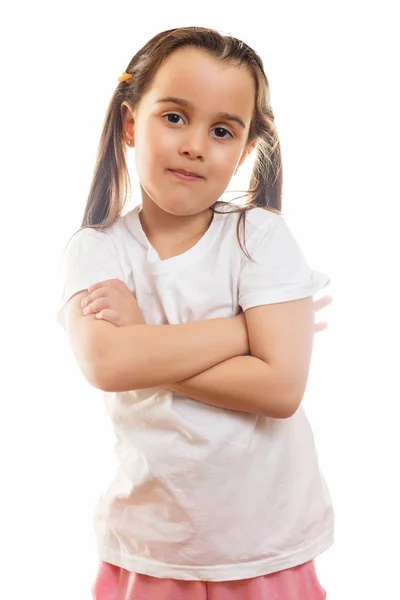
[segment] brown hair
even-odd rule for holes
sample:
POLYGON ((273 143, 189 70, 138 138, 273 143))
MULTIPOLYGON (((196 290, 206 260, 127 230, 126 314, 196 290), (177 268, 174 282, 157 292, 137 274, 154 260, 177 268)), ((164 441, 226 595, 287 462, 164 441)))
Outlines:
MULTIPOLYGON (((282 193, 282 166, 280 144, 272 109, 269 103, 270 96, 268 79, 265 74, 262 61, 258 54, 243 42, 231 36, 223 35, 211 29, 199 27, 185 27, 165 31, 152 38, 132 59, 126 68, 126 72, 134 75, 129 81, 119 83, 111 99, 106 114, 98 150, 94 172, 81 227, 94 227, 103 229, 112 225, 121 214, 125 206, 131 187, 126 158, 126 147, 123 139, 120 109, 122 103, 126 101, 132 109, 136 107, 144 94, 149 88, 155 75, 163 61, 176 50, 183 47, 194 47, 207 51, 213 56, 234 66, 243 66, 249 69, 256 83, 256 98, 255 109, 249 132, 247 143, 257 141, 256 156, 250 182, 250 189, 243 194, 247 199, 242 207, 232 208, 236 212, 242 212, 238 221, 238 239, 240 222, 244 219, 246 210, 255 207, 262 207, 277 213, 281 213, 282 193)), ((216 212, 216 203, 211 208, 216 212)))

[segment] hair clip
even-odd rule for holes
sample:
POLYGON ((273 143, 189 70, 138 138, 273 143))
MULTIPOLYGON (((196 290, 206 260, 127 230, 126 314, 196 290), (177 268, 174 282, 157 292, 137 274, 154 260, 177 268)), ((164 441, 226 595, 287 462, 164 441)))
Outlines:
POLYGON ((128 73, 124 72, 118 79, 119 82, 126 82, 130 80, 133 76, 131 73, 128 73))

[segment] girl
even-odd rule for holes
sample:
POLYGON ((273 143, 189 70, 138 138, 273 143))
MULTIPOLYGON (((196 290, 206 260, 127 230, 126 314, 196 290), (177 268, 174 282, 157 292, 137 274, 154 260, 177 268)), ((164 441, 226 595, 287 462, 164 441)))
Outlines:
POLYGON ((313 304, 313 295, 328 283, 327 276, 310 269, 281 214, 282 173, 280 147, 269 97, 269 87, 260 57, 243 42, 208 29, 194 27, 169 30, 154 37, 135 55, 121 77, 108 109, 82 227, 70 240, 66 254, 66 282, 58 319, 66 328, 76 360, 89 383, 103 391, 116 434, 120 471, 97 507, 95 520, 100 567, 93 589, 94 600, 300 600, 319 600, 327 597, 315 573, 314 559, 332 545, 334 520, 330 497, 319 469, 311 429, 300 403, 307 385, 315 327, 314 312, 329 302, 329 298, 313 304), (235 172, 254 149, 256 157, 246 204, 241 207, 219 201, 235 172), (130 186, 125 147, 135 148, 135 163, 142 196, 140 206, 122 215, 130 186))

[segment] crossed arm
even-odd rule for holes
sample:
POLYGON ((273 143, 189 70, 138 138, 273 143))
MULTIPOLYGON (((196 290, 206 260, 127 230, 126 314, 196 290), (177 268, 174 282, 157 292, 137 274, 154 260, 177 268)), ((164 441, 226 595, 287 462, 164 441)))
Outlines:
POLYGON ((237 317, 177 325, 151 325, 141 324, 116 327, 106 322, 96 322, 97 329, 102 326, 103 343, 99 346, 102 351, 97 356, 96 386, 107 391, 124 391, 156 386, 168 387, 205 403, 234 410, 262 414, 276 418, 287 418, 297 410, 306 388, 311 358, 315 326, 313 300, 310 298, 252 308, 237 317))
POLYGON ((246 321, 249 333, 249 346, 250 354, 233 357, 183 381, 168 387, 205 403, 240 411, 262 414, 275 418, 285 418, 290 416, 297 410, 306 389, 311 359, 314 333, 314 315, 311 298, 288 303, 251 308, 246 313, 246 321))

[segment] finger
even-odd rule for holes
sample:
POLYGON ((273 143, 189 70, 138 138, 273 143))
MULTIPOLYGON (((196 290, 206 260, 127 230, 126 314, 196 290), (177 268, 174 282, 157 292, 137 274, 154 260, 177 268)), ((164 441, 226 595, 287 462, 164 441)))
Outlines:
POLYGON ((318 311, 324 308, 329 305, 333 302, 333 300, 332 296, 325 296, 315 301, 314 302, 314 311, 318 311))
POLYGON ((328 275, 328 280, 324 287, 328 286, 331 282, 331 279, 328 275))
POLYGON ((91 293, 94 291, 103 287, 112 286, 110 287, 116 286, 120 286, 122 282, 125 285, 123 281, 119 279, 108 279, 110 280, 106 280, 99 282, 98 282, 92 285, 88 288, 89 293, 91 293))
POLYGON ((97 313, 96 314, 96 318, 100 320, 106 321, 116 326, 120 326, 121 325, 121 321, 120 316, 118 312, 111 309, 103 309, 97 313))
POLYGON ((108 309, 109 307, 109 303, 108 298, 104 297, 100 297, 100 298, 94 300, 88 303, 83 309, 83 314, 85 315, 94 314, 99 312, 104 309, 108 309))
POLYGON ((328 328, 328 324, 325 322, 320 322, 322 323, 317 323, 315 326, 315 333, 317 333, 325 330, 328 328))
POLYGON ((88 291, 90 295, 92 293, 96 290, 100 290, 99 289, 105 286, 110 282, 107 281, 100 281, 102 282, 98 282, 88 287, 88 291))
POLYGON ((84 308, 89 305, 94 301, 100 298, 105 296, 105 288, 99 288, 81 300, 81 307, 84 308))
POLYGON ((116 289, 110 286, 103 286, 105 287, 100 287, 84 298, 81 303, 81 307, 83 308, 88 305, 92 302, 101 298, 108 298, 108 302, 110 303, 113 296, 117 293, 116 289))

